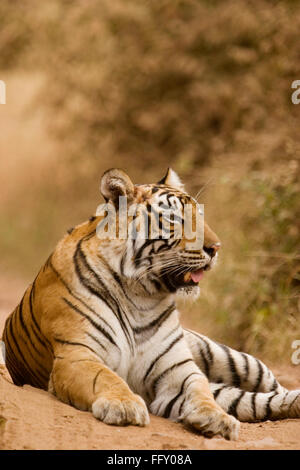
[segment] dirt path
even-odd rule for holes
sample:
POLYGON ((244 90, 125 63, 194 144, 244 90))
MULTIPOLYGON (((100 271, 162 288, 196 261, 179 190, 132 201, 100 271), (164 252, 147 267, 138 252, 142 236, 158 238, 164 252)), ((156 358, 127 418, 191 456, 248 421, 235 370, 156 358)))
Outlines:
MULTIPOLYGON (((152 416, 150 425, 145 428, 130 426, 125 428, 109 426, 97 421, 90 413, 80 411, 62 403, 46 392, 27 386, 21 388, 13 385, 7 371, 4 366, 0 366, 0 449, 160 449, 293 449, 300 449, 300 419, 250 424, 242 423, 239 439, 235 442, 229 442, 221 438, 206 439, 199 435, 186 429, 180 424, 173 423, 165 419, 152 416)), ((25 287, 24 282, 13 282, 1 283, 0 312, 0 331, 2 331, 5 318, 18 302, 25 287)), ((283 385, 289 388, 300 388, 300 366, 296 367, 289 366, 273 367, 283 385)))

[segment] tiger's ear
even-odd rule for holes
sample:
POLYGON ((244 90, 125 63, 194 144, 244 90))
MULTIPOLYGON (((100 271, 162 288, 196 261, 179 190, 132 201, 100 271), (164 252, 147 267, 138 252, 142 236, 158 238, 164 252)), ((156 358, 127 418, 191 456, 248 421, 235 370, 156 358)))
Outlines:
POLYGON ((117 208, 119 205, 119 196, 123 196, 127 198, 128 203, 132 202, 134 195, 134 186, 131 180, 127 174, 123 170, 119 169, 109 169, 103 174, 100 185, 100 190, 103 196, 106 201, 112 201, 117 208))
POLYGON ((158 184, 164 184, 172 187, 181 191, 184 191, 184 185, 181 181, 179 177, 175 171, 170 168, 168 168, 167 172, 163 179, 158 182, 158 184))

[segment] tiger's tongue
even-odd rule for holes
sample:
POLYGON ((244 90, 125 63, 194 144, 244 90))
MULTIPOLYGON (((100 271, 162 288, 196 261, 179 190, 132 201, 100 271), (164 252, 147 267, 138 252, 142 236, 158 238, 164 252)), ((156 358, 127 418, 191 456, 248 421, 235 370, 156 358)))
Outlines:
POLYGON ((202 278, 204 274, 204 273, 203 269, 201 269, 191 272, 191 279, 194 281, 192 282, 198 283, 202 278))

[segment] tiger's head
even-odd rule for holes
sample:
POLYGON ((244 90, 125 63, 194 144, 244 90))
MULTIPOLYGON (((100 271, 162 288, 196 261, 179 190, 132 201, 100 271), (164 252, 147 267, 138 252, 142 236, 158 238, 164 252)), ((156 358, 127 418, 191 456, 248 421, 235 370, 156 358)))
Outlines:
MULTIPOLYGON (((114 227, 116 236, 110 236, 105 245, 111 248, 108 261, 120 276, 137 282, 151 295, 168 292, 172 293, 179 292, 197 295, 199 291, 198 284, 205 272, 215 264, 220 246, 220 240, 204 220, 202 206, 192 197, 185 192, 184 186, 175 172, 169 168, 164 178, 155 184, 134 185, 128 175, 119 169, 111 169, 105 172, 102 178, 100 188, 103 196, 108 206, 112 207, 117 215, 114 227)), ((98 232, 103 234, 104 218, 102 218, 98 232)), ((108 216, 107 223, 112 220, 108 216)))

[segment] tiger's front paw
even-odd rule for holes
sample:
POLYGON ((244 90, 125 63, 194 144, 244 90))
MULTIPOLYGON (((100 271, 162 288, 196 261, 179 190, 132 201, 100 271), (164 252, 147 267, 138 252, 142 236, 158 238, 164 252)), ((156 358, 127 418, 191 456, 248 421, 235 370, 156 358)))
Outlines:
POLYGON ((236 440, 238 437, 239 428, 240 424, 234 417, 227 414, 224 411, 217 409, 213 410, 195 410, 190 413, 186 415, 183 421, 198 430, 207 437, 211 437, 219 434, 226 439, 231 440, 236 440))
POLYGON ((131 425, 146 426, 150 421, 148 412, 144 400, 138 395, 133 394, 129 397, 121 398, 110 398, 106 396, 99 396, 92 406, 92 412, 95 417, 107 424, 120 425, 131 425))

